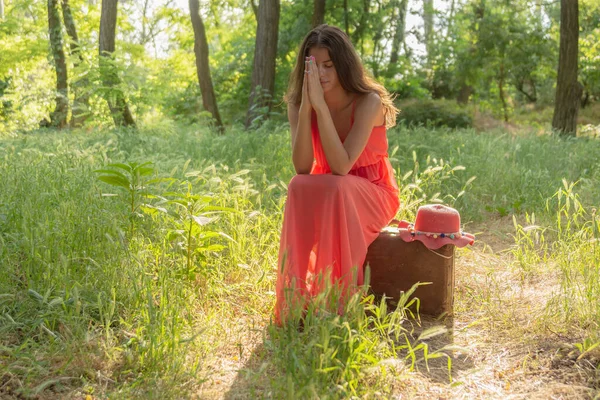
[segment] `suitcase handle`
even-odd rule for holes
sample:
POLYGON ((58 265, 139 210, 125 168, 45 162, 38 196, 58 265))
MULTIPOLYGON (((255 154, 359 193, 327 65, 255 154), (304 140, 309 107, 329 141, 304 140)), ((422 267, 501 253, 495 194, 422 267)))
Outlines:
POLYGON ((454 255, 447 256, 439 253, 433 250, 426 247, 428 250, 437 255, 443 258, 447 259, 451 259, 453 256, 454 255))

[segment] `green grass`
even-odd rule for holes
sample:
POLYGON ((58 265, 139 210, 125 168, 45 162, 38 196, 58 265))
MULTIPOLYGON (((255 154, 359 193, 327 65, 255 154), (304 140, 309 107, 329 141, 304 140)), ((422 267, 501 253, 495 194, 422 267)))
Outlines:
MULTIPOLYGON (((197 395, 214 374, 214 361, 237 346, 242 354, 244 321, 264 321, 255 330, 262 336, 264 368, 248 372, 250 397, 309 398, 385 397, 396 392, 411 369, 428 357, 444 357, 444 348, 427 348, 427 336, 444 334, 443 328, 418 335, 410 328, 403 308, 389 311, 369 297, 355 296, 343 316, 331 314, 309 317, 302 332, 293 327, 264 329, 271 314, 279 235, 287 183, 293 174, 287 126, 269 123, 256 133, 234 128, 222 137, 203 129, 166 123, 137 131, 120 130, 85 132, 36 131, 0 141, 0 395, 31 397, 93 396, 116 398, 179 398, 197 395), (124 176, 136 185, 130 190, 101 181, 99 169, 110 169, 109 164, 148 163, 148 175, 124 176)), ((515 241, 511 251, 513 267, 526 280, 552 272, 558 276, 560 290, 553 294, 542 314, 534 316, 555 331, 567 332, 575 326, 582 332, 580 354, 597 349, 600 314, 599 249, 599 216, 591 210, 600 199, 600 141, 591 138, 563 139, 552 136, 513 136, 506 133, 398 128, 388 132, 393 165, 402 188, 402 207, 398 217, 411 219, 420 204, 440 201, 458 208, 466 225, 483 226, 485 221, 515 214, 515 241)))

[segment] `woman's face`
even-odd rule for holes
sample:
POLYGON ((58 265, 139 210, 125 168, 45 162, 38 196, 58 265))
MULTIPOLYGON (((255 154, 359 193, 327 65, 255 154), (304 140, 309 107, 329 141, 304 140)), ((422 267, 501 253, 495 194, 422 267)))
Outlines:
POLYGON ((309 56, 314 56, 316 61, 316 66, 319 73, 319 77, 324 93, 328 92, 337 87, 340 86, 336 69, 330 57, 328 49, 319 47, 314 47, 309 50, 309 56))

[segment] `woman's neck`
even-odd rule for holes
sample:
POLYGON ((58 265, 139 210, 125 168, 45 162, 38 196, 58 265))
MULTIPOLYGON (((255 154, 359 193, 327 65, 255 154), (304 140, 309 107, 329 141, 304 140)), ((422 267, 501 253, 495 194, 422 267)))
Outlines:
POLYGON ((332 90, 324 94, 324 98, 327 105, 331 113, 338 113, 343 109, 350 105, 355 98, 355 95, 346 91, 340 87, 336 90, 332 90))

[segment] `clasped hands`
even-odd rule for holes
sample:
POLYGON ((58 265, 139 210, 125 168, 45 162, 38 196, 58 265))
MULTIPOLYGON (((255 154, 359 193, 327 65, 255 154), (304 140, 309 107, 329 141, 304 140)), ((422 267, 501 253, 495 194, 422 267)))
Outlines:
POLYGON ((310 111, 311 108, 318 110, 326 106, 323 89, 320 82, 319 70, 316 64, 316 60, 313 56, 305 57, 305 69, 302 92, 302 101, 301 108, 310 111))

